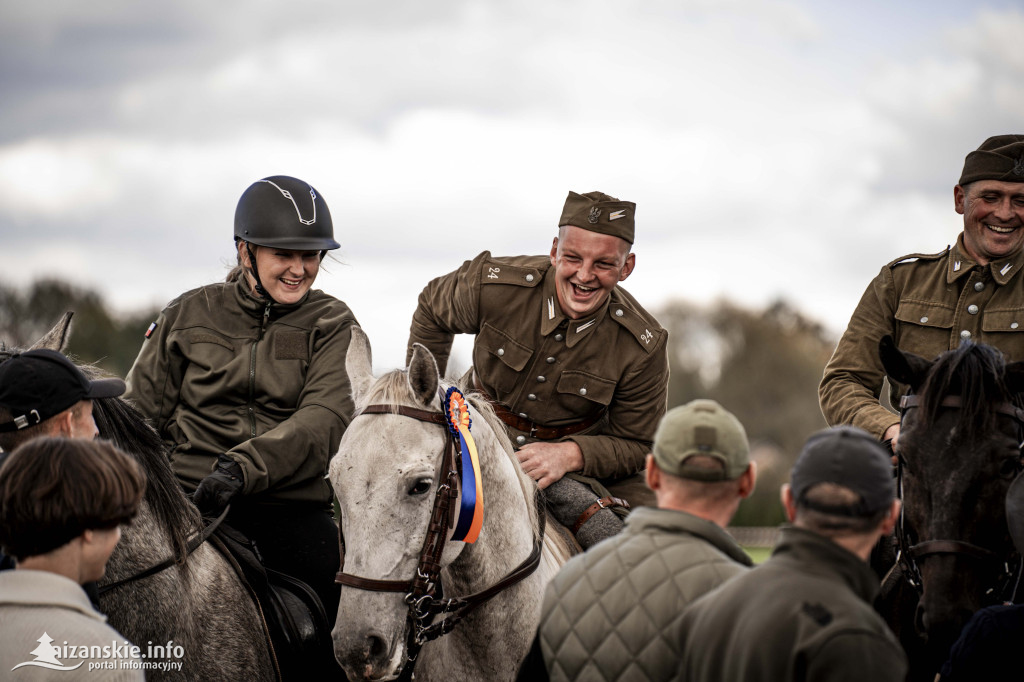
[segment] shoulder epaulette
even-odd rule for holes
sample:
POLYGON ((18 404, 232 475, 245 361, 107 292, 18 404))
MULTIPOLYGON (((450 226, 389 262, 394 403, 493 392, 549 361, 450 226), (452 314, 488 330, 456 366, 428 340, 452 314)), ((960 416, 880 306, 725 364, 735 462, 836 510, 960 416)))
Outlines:
POLYGON ((653 318, 648 319, 638 311, 621 301, 612 300, 608 309, 608 315, 632 334, 647 353, 651 353, 660 345, 663 338, 667 333, 653 318))
POLYGON ((920 260, 933 261, 944 258, 950 252, 950 247, 948 246, 943 250, 934 254, 917 253, 906 255, 896 259, 886 265, 890 268, 900 265, 916 262, 920 260))
POLYGON ((481 284, 503 284, 527 287, 535 287, 540 283, 551 262, 545 257, 518 257, 514 258, 491 258, 482 263, 481 272, 481 284))

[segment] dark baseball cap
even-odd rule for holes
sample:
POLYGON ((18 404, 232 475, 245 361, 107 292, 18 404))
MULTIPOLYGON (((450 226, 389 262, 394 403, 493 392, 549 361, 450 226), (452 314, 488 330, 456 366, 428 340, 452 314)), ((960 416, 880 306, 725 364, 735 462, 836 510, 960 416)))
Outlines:
POLYGON ((862 429, 850 426, 838 426, 815 433, 806 442, 792 469, 790 485, 796 503, 824 513, 856 517, 869 517, 888 507, 896 497, 895 483, 892 472, 891 457, 875 438, 862 429), (849 489, 859 495, 860 500, 853 505, 836 507, 808 501, 805 496, 813 487, 822 483, 831 483, 849 489))
POLYGON ((0 365, 0 404, 13 414, 14 420, 0 425, 0 432, 9 432, 32 426, 57 415, 85 399, 118 397, 126 391, 125 382, 117 378, 89 380, 76 365, 61 353, 47 349, 37 349, 15 355, 0 365))

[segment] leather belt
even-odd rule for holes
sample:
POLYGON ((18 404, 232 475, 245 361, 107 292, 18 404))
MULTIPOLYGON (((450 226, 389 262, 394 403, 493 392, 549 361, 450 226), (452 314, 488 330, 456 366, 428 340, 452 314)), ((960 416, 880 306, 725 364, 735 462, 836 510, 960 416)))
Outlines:
POLYGON ((489 403, 500 420, 510 427, 529 434, 529 437, 540 440, 555 440, 584 430, 598 423, 604 415, 606 409, 601 409, 598 413, 579 422, 557 427, 548 427, 539 425, 510 411, 504 404, 498 402, 487 393, 481 385, 474 371, 473 376, 473 383, 475 390, 481 394, 489 403))
POLYGON ((631 505, 626 501, 620 498, 610 496, 599 499, 584 511, 577 519, 572 529, 574 536, 584 524, 595 514, 600 510, 614 506, 622 507, 629 510, 631 505))

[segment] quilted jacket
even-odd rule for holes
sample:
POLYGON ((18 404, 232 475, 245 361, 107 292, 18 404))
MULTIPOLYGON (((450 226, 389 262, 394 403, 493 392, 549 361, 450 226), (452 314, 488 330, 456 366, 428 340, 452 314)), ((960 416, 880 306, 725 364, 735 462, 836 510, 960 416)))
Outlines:
POLYGON ((627 517, 624 530, 570 560, 554 578, 546 590, 537 637, 550 680, 557 681, 639 681, 671 679, 679 660, 666 635, 689 603, 753 564, 750 558, 719 525, 684 512, 640 506, 627 517))

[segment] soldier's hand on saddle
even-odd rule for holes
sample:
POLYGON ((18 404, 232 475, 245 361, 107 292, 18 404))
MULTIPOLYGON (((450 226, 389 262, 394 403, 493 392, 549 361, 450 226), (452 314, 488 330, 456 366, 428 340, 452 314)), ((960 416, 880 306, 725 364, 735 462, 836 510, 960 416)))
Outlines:
POLYGON ((896 452, 900 429, 900 424, 896 423, 887 428, 883 435, 883 444, 888 445, 893 454, 892 459, 892 464, 895 466, 897 462, 896 452))
POLYGON ((582 469, 583 459, 579 446, 573 440, 554 443, 544 443, 536 442, 525 445, 517 451, 517 457, 524 471, 534 480, 538 483, 538 487, 543 489, 561 479, 566 473, 582 469))

